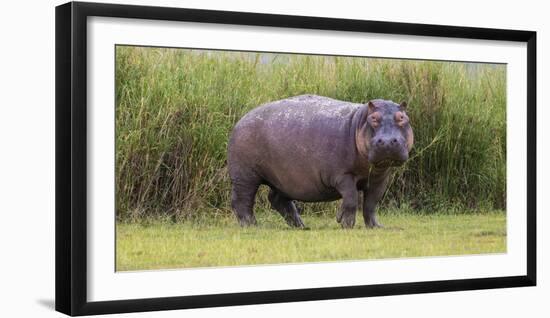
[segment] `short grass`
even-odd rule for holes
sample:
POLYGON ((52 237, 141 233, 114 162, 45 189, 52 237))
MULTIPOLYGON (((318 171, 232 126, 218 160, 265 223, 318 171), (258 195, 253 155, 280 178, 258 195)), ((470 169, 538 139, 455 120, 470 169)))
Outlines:
POLYGON ((353 230, 341 230, 334 217, 326 214, 304 216, 304 221, 311 230, 299 230, 288 228, 280 216, 270 211, 257 211, 258 227, 241 229, 233 217, 223 215, 179 223, 156 219, 137 223, 117 222, 116 271, 167 269, 196 267, 229 266, 373 259, 495 253, 506 253, 506 214, 502 211, 486 211, 479 213, 449 213, 444 211, 428 214, 412 214, 394 210, 385 212, 379 217, 385 228, 365 230, 361 215, 357 216, 357 224, 353 230))

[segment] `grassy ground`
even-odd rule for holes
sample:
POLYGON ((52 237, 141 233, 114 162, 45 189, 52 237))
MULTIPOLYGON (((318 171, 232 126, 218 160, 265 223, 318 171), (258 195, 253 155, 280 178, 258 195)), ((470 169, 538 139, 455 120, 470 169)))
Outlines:
POLYGON ((438 213, 426 215, 388 211, 379 217, 385 228, 366 230, 362 222, 362 217, 358 215, 356 227, 352 230, 341 230, 333 217, 326 214, 303 216, 304 221, 312 230, 291 230, 275 212, 261 211, 257 215, 259 226, 245 229, 238 227, 234 218, 224 215, 181 223, 167 222, 156 220, 137 223, 117 223, 117 246, 116 263, 117 271, 161 269, 196 267, 312 262, 430 256, 495 253, 506 252, 506 214, 501 211, 490 211, 472 214, 438 213))

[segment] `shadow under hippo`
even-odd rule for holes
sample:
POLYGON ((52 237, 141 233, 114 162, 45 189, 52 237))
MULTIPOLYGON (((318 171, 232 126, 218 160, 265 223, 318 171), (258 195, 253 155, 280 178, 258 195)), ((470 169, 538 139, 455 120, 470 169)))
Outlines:
POLYGON ((381 226, 375 215, 375 207, 383 195, 387 186, 391 168, 402 164, 408 159, 413 143, 413 133, 406 111, 406 103, 397 104, 391 101, 376 99, 364 104, 357 104, 314 95, 302 95, 264 104, 254 109, 241 118, 232 131, 228 146, 228 166, 232 187, 232 206, 240 224, 244 226, 256 224, 253 208, 258 187, 263 184, 270 187, 268 198, 273 209, 279 212, 290 226, 301 228, 305 226, 293 201, 314 202, 343 200, 336 218, 343 228, 354 227, 359 195, 358 191, 363 191, 363 214, 366 228, 381 226))

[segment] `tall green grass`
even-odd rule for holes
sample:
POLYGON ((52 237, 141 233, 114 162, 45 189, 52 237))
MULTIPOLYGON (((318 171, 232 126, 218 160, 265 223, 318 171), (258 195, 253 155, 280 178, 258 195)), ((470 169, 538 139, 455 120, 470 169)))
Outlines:
MULTIPOLYGON (((353 102, 364 102, 376 98, 409 102, 408 112, 415 133, 415 147, 407 164, 395 171, 382 205, 403 206, 425 211, 453 208, 456 212, 484 208, 505 209, 506 200, 506 68, 502 65, 320 56, 207 51, 117 46, 116 52, 116 168, 117 216, 119 220, 133 220, 152 215, 181 219, 204 215, 230 213, 230 185, 226 168, 226 145, 232 127, 246 112, 263 103, 300 94, 316 94, 353 102)), ((334 211, 336 203, 306 204, 305 213, 334 211)), ((256 201, 262 207, 268 207, 264 188, 256 201)))

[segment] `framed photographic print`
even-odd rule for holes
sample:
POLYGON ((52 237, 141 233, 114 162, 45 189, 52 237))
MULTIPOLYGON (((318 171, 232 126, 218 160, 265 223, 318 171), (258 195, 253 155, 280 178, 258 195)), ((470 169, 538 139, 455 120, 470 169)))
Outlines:
POLYGON ((71 315, 84 315, 467 290, 536 285, 536 146, 536 32, 525 31, 157 7, 72 2, 56 7, 56 310, 71 315))

